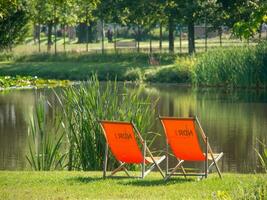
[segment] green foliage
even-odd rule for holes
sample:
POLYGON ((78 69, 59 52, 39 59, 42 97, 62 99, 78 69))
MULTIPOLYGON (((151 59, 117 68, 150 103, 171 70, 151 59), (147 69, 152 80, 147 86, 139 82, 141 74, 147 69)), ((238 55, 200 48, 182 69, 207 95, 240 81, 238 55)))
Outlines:
POLYGON ((0 62, 4 61, 5 62, 9 61, 14 59, 14 57, 13 53, 9 52, 1 52, 0 55, 0 62))
POLYGON ((64 166, 64 161, 67 153, 62 153, 63 143, 63 139, 65 135, 64 130, 64 125, 62 121, 62 114, 57 110, 53 109, 53 117, 48 117, 47 108, 51 108, 52 110, 51 104, 42 97, 36 102, 34 113, 29 122, 29 131, 28 144, 29 152, 26 158, 28 162, 33 170, 43 171, 47 171, 57 169, 62 169, 64 166))
POLYGON ((13 88, 35 87, 39 87, 37 88, 44 87, 51 87, 62 86, 66 86, 70 85, 70 82, 67 80, 55 80, 47 79, 47 80, 29 76, 25 77, 18 76, 14 77, 8 76, 0 76, 0 89, 13 88))
POLYGON ((240 10, 241 14, 243 14, 247 15, 247 16, 240 19, 234 24, 233 29, 234 34, 240 38, 248 39, 254 36, 261 28, 262 23, 267 22, 267 4, 266 2, 258 1, 248 1, 248 2, 241 6, 239 10, 240 10))
POLYGON ((177 83, 191 83, 194 76, 194 71, 195 59, 190 57, 186 58, 177 58, 174 65, 172 65, 161 67, 156 68, 149 70, 146 71, 145 76, 145 80, 149 82, 156 82, 177 83))
POLYGON ((266 71, 267 71, 266 64, 267 56, 266 58, 267 46, 266 42, 253 47, 234 47, 227 49, 216 49, 198 57, 195 72, 195 82, 199 85, 217 86, 234 87, 266 87, 267 82, 267 78, 266 71))
POLYGON ((124 80, 131 81, 141 81, 143 80, 143 76, 142 72, 140 68, 131 68, 129 69, 128 69, 125 73, 123 77, 124 80))
POLYGON ((263 142, 258 139, 257 140, 257 141, 261 148, 261 151, 257 150, 256 148, 254 149, 258 156, 260 163, 261 167, 266 174, 267 172, 267 145, 263 143, 263 142))
MULTIPOLYGON (((5 50, 10 50, 16 44, 23 41, 28 32, 28 28, 27 26, 29 18, 29 12, 27 6, 28 6, 26 1, 24 0, 14 1, 16 0, 7 0, 4 4, 1 3, 0 7, 5 6, 2 9, 4 10, 2 16, 1 18, 0 16, 0 51, 5 50)), ((1 12, 0 10, 0 14, 1 16, 1 12)))
POLYGON ((102 169, 103 158, 105 146, 105 139, 99 124, 98 120, 107 120, 132 121, 136 124, 140 131, 146 139, 149 139, 147 132, 153 124, 152 116, 155 111, 156 101, 151 99, 150 97, 141 97, 140 93, 137 91, 129 93, 125 85, 121 89, 116 81, 112 82, 108 81, 105 85, 101 85, 96 75, 93 75, 91 79, 86 83, 81 84, 79 87, 70 87, 65 89, 62 96, 58 97, 65 111, 67 124, 69 145, 69 169, 97 170, 102 169))

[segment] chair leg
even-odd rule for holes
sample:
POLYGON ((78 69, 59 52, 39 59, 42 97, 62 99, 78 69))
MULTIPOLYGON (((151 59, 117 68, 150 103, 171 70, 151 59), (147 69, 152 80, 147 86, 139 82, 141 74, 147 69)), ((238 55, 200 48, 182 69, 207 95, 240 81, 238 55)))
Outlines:
MULTIPOLYGON (((147 151, 152 160, 158 169, 161 174, 163 178, 165 177, 163 172, 161 168, 160 168, 158 164, 155 160, 152 154, 148 148, 146 148, 147 151)), ((166 157, 164 156, 163 156, 164 158, 166 157)))
POLYGON ((110 176, 112 176, 116 173, 122 169, 125 171, 125 166, 124 168, 125 163, 120 162, 120 166, 111 172, 110 176))
MULTIPOLYGON (((185 178, 186 179, 187 179, 186 172, 183 166, 181 165, 182 172, 185 178)), ((179 162, 181 161, 179 160, 178 160, 179 162)))
POLYGON ((127 169, 125 169, 127 168, 123 166, 123 169, 127 176, 130 177, 130 175, 127 169))
POLYGON ((223 153, 224 152, 220 153, 217 157, 213 159, 213 161, 208 168, 209 171, 213 166, 214 164, 215 166, 217 171, 220 178, 222 178, 222 176, 219 168, 217 163, 222 157, 223 155, 223 153))
POLYGON ((206 137, 206 148, 205 155, 206 153, 205 159, 205 163, 204 161, 205 168, 204 166, 205 170, 205 178, 209 177, 208 176, 208 137, 206 137))
POLYGON ((185 160, 180 160, 173 170, 172 170, 170 174, 164 178, 164 181, 168 180, 172 175, 172 174, 176 173, 175 172, 180 166, 184 161, 185 160))
POLYGON ((165 176, 169 175, 168 174, 169 164, 169 151, 168 142, 166 139, 166 167, 165 176))
POLYGON ((104 164, 103 169, 103 178, 106 178, 107 165, 108 155, 108 145, 106 142, 105 150, 105 154, 104 161, 103 166, 104 164))
POLYGON ((143 156, 142 169, 141 178, 143 179, 145 176, 145 163, 146 159, 145 161, 146 151, 146 141, 144 141, 143 148, 143 156))
POLYGON ((150 166, 150 167, 146 172, 145 170, 144 177, 149 173, 162 162, 165 158, 165 156, 162 156, 161 159, 160 158, 157 162, 150 166))

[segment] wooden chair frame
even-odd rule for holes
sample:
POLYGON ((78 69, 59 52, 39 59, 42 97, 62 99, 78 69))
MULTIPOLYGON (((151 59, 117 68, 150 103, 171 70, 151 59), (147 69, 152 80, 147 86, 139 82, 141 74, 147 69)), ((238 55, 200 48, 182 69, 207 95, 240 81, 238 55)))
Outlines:
POLYGON ((206 158, 204 162, 204 173, 186 173, 186 172, 182 164, 186 161, 185 160, 181 160, 178 158, 176 158, 178 162, 178 163, 173 169, 169 174, 169 144, 167 136, 166 139, 166 171, 164 181, 168 180, 171 176, 182 175, 186 178, 188 177, 186 176, 199 176, 202 178, 207 178, 209 172, 211 168, 215 165, 217 171, 220 178, 222 178, 222 175, 217 163, 222 157, 223 156, 223 152, 222 152, 216 156, 215 156, 211 147, 208 141, 208 138, 205 133, 199 121, 197 116, 185 118, 173 117, 169 117, 159 116, 159 118, 161 122, 165 132, 166 134, 166 129, 162 120, 167 119, 178 119, 176 120, 183 119, 192 119, 198 126, 200 130, 201 136, 205 145, 205 155, 210 155, 212 159, 212 162, 209 166, 208 156, 206 156, 206 158), (182 171, 182 173, 175 173, 180 167, 182 171))
POLYGON ((110 121, 106 120, 100 120, 100 125, 103 131, 106 141, 105 151, 103 167, 103 178, 110 177, 114 175, 118 172, 122 170, 126 173, 127 177, 140 178, 144 179, 147 174, 148 174, 156 167, 159 171, 163 178, 165 177, 164 173, 160 167, 159 165, 166 157, 165 155, 163 156, 158 160, 156 160, 149 149, 146 144, 146 142, 142 137, 139 131, 133 122, 110 121), (141 165, 141 175, 137 177, 131 176, 125 166, 127 163, 119 161, 118 161, 120 165, 115 169, 111 172, 109 176, 107 176, 107 166, 108 160, 109 146, 105 130, 103 126, 102 127, 102 122, 121 123, 129 123, 133 126, 134 132, 138 133, 137 134, 137 138, 139 139, 142 146, 142 149, 143 161, 141 165), (150 167, 146 170, 146 157, 147 153, 153 162, 150 167))

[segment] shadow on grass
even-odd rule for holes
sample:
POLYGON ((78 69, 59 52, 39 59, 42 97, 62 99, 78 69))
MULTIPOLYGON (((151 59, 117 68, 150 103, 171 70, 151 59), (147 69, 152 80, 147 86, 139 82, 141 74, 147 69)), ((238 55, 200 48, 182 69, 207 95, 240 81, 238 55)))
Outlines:
POLYGON ((120 176, 114 176, 110 177, 112 176, 107 177, 104 179, 101 177, 85 177, 82 176, 78 177, 73 177, 66 179, 69 181, 73 182, 88 183, 100 181, 111 180, 132 180, 136 177, 120 176))
POLYGON ((120 182, 120 184, 130 186, 142 186, 140 187, 149 186, 156 186, 167 185, 180 184, 190 182, 192 182, 196 180, 191 178, 191 179, 178 178, 174 178, 172 179, 167 180, 169 181, 165 181, 162 179, 148 180, 150 179, 145 180, 139 179, 138 181, 138 179, 125 182, 120 182))
POLYGON ((103 178, 101 177, 73 177, 66 179, 71 182, 87 183, 95 182, 103 180, 103 178))

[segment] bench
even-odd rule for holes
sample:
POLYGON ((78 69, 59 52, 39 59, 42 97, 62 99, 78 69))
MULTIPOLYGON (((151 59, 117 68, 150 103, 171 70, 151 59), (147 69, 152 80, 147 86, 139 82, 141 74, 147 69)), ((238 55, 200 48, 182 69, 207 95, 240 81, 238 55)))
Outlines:
POLYGON ((117 41, 116 44, 116 48, 136 48, 136 42, 134 41, 117 41))

